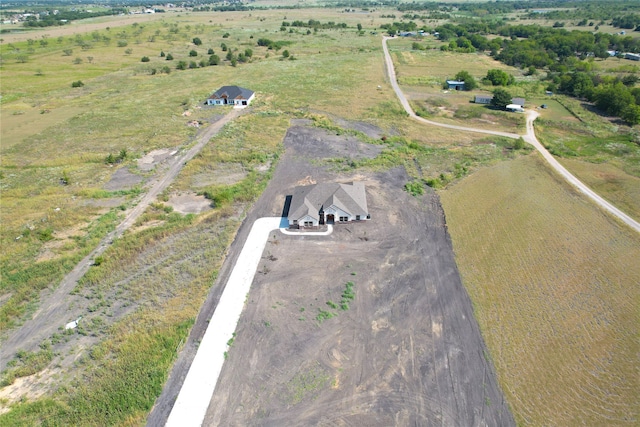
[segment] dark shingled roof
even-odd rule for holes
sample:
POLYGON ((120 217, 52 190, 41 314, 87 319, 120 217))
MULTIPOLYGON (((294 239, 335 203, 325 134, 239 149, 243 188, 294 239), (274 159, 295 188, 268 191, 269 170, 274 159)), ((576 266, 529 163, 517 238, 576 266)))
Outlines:
POLYGON ((211 99, 219 99, 223 98, 232 99, 248 99, 255 93, 248 89, 237 86, 223 86, 208 98, 211 99))
POLYGON ((295 220, 299 220, 307 215, 317 220, 319 219, 319 211, 327 209, 333 205, 347 213, 364 217, 368 215, 365 187, 364 183, 360 182, 354 182, 349 184, 331 183, 297 187, 293 191, 291 203, 288 217, 289 221, 295 220))

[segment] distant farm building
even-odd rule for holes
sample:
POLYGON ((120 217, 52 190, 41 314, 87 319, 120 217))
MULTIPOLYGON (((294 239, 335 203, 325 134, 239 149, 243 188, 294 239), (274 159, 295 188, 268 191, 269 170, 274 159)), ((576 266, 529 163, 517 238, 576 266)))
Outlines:
POLYGON ((290 228, 316 227, 323 224, 345 223, 353 221, 361 221, 370 219, 367 204, 365 186, 362 182, 343 183, 330 183, 296 187, 293 192, 287 218, 290 228))
POLYGON ((465 86, 465 82, 463 81, 451 80, 447 80, 446 82, 448 90, 464 90, 465 86))
POLYGON ((626 53, 624 57, 626 58, 624 59, 628 59, 636 61, 640 61, 640 54, 628 53, 626 53))
POLYGON ((223 86, 207 99, 206 104, 209 105, 223 105, 248 106, 255 96, 254 91, 237 86, 223 86))
POLYGON ((524 112, 524 108, 520 105, 516 104, 510 104, 505 107, 507 111, 516 112, 524 112))
POLYGON ((477 104, 490 104, 493 97, 492 95, 476 95, 474 101, 477 104))
MULTIPOLYGON (((476 95, 474 99, 474 103, 479 104, 490 104, 493 98, 493 95, 476 95)), ((517 105, 521 107, 524 107, 526 99, 517 97, 511 99, 511 103, 517 105)))

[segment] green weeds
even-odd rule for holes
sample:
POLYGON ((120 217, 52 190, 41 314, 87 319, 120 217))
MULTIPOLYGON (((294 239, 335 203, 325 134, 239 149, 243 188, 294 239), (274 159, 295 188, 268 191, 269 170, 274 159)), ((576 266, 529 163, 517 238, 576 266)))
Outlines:
POLYGON ((14 359, 7 363, 7 367, 0 380, 0 387, 4 387, 13 383, 18 378, 31 375, 41 371, 52 361, 54 355, 48 343, 43 345, 41 350, 35 352, 19 351, 14 359))

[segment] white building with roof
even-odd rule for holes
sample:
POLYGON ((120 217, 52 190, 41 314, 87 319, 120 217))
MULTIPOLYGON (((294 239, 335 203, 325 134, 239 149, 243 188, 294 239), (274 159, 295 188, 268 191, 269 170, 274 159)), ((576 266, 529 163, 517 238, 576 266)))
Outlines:
POLYGON ((287 218, 291 228, 314 227, 325 224, 344 223, 354 221, 370 220, 367 204, 365 186, 363 182, 353 182, 351 183, 328 183, 296 187, 293 192, 287 218))

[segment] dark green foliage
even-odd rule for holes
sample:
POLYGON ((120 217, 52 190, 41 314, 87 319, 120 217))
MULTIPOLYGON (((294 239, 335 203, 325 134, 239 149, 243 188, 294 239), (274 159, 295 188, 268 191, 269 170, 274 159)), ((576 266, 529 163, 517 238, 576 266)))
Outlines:
POLYGON ((316 320, 320 323, 321 323, 325 320, 327 320, 335 316, 335 314, 331 312, 323 310, 319 310, 319 312, 317 316, 316 315, 316 320))
POLYGON ((454 80, 463 81, 464 81, 465 84, 463 89, 467 91, 475 89, 477 87, 477 83, 473 77, 467 71, 463 70, 457 73, 454 80))
POLYGON ((202 42, 200 38, 196 37, 195 39, 194 37, 192 41, 194 45, 198 46, 202 44, 202 42))
POLYGON ((507 105, 511 104, 512 97, 510 93, 503 89, 498 88, 493 91, 493 97, 491 101, 491 105, 497 108, 504 109, 507 105))
POLYGON ((188 64, 187 65, 186 61, 179 61, 176 66, 176 69, 181 70, 185 70, 187 68, 188 64))
POLYGON ((170 53, 166 55, 166 60, 170 61, 174 59, 173 55, 170 53))
POLYGON ((281 49, 282 47, 287 46, 292 44, 292 42, 290 41, 275 41, 275 42, 269 39, 265 38, 260 38, 257 42, 258 46, 262 46, 266 47, 271 50, 275 50, 277 51, 281 49))
POLYGON ((150 62, 150 58, 146 56, 144 56, 141 58, 141 62, 150 62))
POLYGON ((635 105, 635 99, 630 90, 621 82, 617 82, 613 84, 599 85, 594 91, 594 99, 596 106, 608 114, 615 116, 619 116, 628 105, 635 105))
POLYGON ((81 81, 80 80, 72 82, 71 86, 74 88, 76 88, 84 86, 84 83, 81 81))
POLYGON ((405 190, 414 196, 422 195, 424 193, 424 189, 422 183, 418 181, 411 181, 413 182, 406 183, 404 187, 405 190))
POLYGON ((198 56, 198 55, 197 51, 193 50, 192 49, 189 53, 190 58, 191 57, 195 57, 198 56))
POLYGON ((218 65, 220 62, 220 58, 216 55, 214 54, 209 57, 209 65, 214 66, 214 65, 218 65))
POLYGON ((482 80, 484 84, 490 84, 494 86, 505 86, 513 84, 515 82, 515 78, 511 75, 502 70, 494 69, 488 71, 486 76, 482 80))

